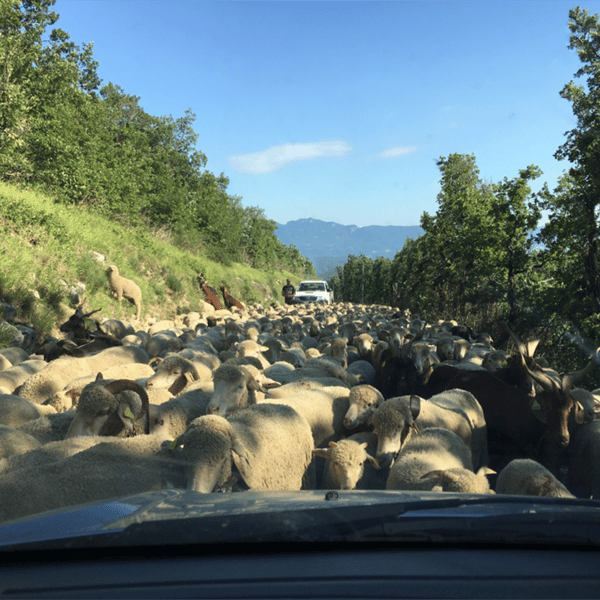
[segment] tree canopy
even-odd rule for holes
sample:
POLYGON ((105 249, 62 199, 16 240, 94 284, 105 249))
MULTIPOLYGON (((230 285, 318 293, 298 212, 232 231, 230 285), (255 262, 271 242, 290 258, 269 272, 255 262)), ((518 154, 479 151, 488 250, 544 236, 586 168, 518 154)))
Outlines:
POLYGON ((101 84, 91 44, 76 45, 65 31, 52 28, 59 16, 51 10, 56 0, 0 0, 0 179, 14 183, 39 186, 53 194, 60 202, 83 205, 137 225, 169 230, 177 242, 189 250, 207 254, 210 258, 226 262, 243 261, 257 268, 284 268, 296 273, 315 272, 312 264, 295 249, 281 244, 275 234, 276 225, 257 207, 244 207, 241 197, 227 194, 229 181, 225 174, 215 175, 206 168, 207 156, 197 148, 198 136, 193 127, 197 117, 190 109, 181 117, 149 115, 141 106, 141 99, 113 83, 101 84))

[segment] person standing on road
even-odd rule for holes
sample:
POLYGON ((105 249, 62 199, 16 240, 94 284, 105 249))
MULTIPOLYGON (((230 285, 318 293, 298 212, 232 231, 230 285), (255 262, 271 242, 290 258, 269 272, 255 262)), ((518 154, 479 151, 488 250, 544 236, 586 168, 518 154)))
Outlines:
POLYGON ((285 304, 289 305, 294 304, 293 298, 296 292, 295 288, 291 283, 290 279, 287 279, 286 285, 282 289, 282 296, 284 296, 285 304))

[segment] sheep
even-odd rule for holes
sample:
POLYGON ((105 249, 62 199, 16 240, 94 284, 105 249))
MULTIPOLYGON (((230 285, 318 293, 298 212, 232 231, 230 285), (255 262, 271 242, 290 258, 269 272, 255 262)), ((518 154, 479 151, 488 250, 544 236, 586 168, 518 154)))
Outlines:
POLYGON ((386 484, 386 490, 434 490, 439 484, 439 475, 435 472, 453 469, 460 469, 472 471, 472 464, 470 452, 462 440, 454 433, 446 429, 438 428, 432 428, 423 431, 414 436, 405 444, 391 467, 386 484), (430 477, 430 473, 436 473, 435 477, 430 477))
POLYGON ((48 414, 20 425, 17 429, 32 436, 37 439, 40 443, 44 444, 55 441, 61 440, 65 438, 75 415, 75 409, 71 409, 61 413, 48 414))
POLYGON ((350 390, 349 399, 349 407, 344 419, 344 427, 349 430, 355 429, 361 424, 366 423, 372 425, 372 415, 380 404, 384 402, 384 398, 380 391, 371 385, 365 384, 356 386, 350 390))
POLYGON ((173 439, 182 434, 190 422, 197 418, 206 414, 208 405, 212 395, 202 388, 204 382, 196 382, 188 387, 185 392, 159 405, 148 405, 149 434, 160 435, 173 439))
POLYGON ((5 459, 15 455, 23 454, 40 447, 41 443, 37 439, 30 435, 17 429, 4 425, 0 425, 0 459, 5 459))
POLYGON ((45 368, 48 364, 43 360, 33 359, 20 362, 5 369, 0 372, 0 393, 5 394, 12 394, 31 376, 45 368))
POLYGON ((326 464, 323 474, 321 488, 326 489, 383 489, 385 482, 372 484, 372 475, 369 471, 369 467, 374 469, 381 470, 378 461, 372 454, 376 448, 376 439, 374 434, 358 434, 359 438, 355 436, 335 442, 329 442, 328 448, 315 448, 312 454, 326 459, 326 464), (371 435, 371 455, 368 450, 369 441, 363 438, 371 435))
POLYGON ((21 386, 16 391, 18 395, 37 404, 42 404, 56 393, 60 391, 70 382, 79 377, 93 374, 85 358, 79 358, 68 356, 63 356, 47 364, 44 368, 27 378, 21 386))
MULTIPOLYGON (((198 366, 194 365, 191 361, 176 354, 167 357, 159 362, 156 372, 148 378, 145 384, 146 388, 168 388, 173 395, 177 395, 181 391, 186 388, 189 382, 199 380, 201 377, 198 366)), ((210 377, 211 372, 209 368, 203 365, 204 369, 202 374, 206 378, 210 377)))
MULTIPOLYGON (((134 433, 135 422, 146 423, 142 420, 146 415, 148 408, 148 397, 143 387, 133 381, 127 380, 120 380, 106 381, 99 377, 94 382, 89 384, 83 389, 77 405, 75 415, 67 433, 66 438, 81 436, 98 435, 117 436, 126 430, 130 433, 134 433), (134 391, 133 395, 124 394, 125 391, 134 391)), ((148 433, 146 425, 143 430, 148 433)))
POLYGON ((251 372, 251 371, 241 366, 230 364, 223 364, 213 373, 214 392, 211 400, 207 408, 208 414, 216 414, 225 417, 231 413, 240 409, 245 408, 256 403, 256 391, 260 390, 260 386, 251 372))
POLYGON ((141 290, 135 282, 120 275, 118 269, 115 265, 111 265, 108 269, 109 283, 112 292, 120 303, 123 297, 133 304, 136 309, 136 315, 135 319, 139 321, 141 313, 141 307, 142 297, 141 290))
POLYGON ((258 402, 259 406, 268 403, 284 404, 293 408, 310 424, 315 447, 324 445, 331 441, 336 441, 347 435, 343 423, 344 417, 348 409, 348 400, 349 390, 342 386, 328 386, 326 387, 313 389, 283 398, 271 399, 266 397, 258 402))
POLYGON ((0 424, 9 427, 17 427, 28 421, 35 419, 47 414, 57 413, 55 407, 35 404, 19 396, 2 394, 0 397, 0 424))
POLYGON ((64 389, 66 385, 80 377, 94 375, 111 367, 128 363, 147 363, 149 359, 148 355, 143 349, 133 346, 108 348, 94 355, 80 358, 64 356, 49 363, 42 369, 31 376, 15 391, 18 395, 38 404, 43 404, 57 393, 64 389))
POLYGON ((547 496, 569 498, 575 498, 568 490, 551 472, 538 462, 530 459, 514 459, 500 471, 497 477, 495 490, 497 494, 510 494, 534 496, 547 496))
POLYGON ((153 436, 143 436, 137 438, 123 439, 117 444, 110 438, 104 438, 111 441, 100 443, 74 454, 47 464, 11 470, 0 475, 0 522, 59 508, 116 497, 175 487, 184 488, 186 484, 186 465, 181 459, 177 459, 169 448, 169 443, 153 436), (150 452, 158 447, 155 453, 150 452))
POLYGON ((346 371, 349 377, 349 379, 354 385, 365 384, 374 385, 376 372, 374 367, 366 360, 359 359, 354 361, 348 365, 346 371))
POLYGON ((383 466, 389 466, 395 456, 412 435, 421 430, 432 428, 445 428, 459 436, 471 454, 472 432, 470 420, 464 412, 458 408, 451 409, 443 407, 414 395, 389 399, 377 408, 373 416, 373 430, 378 439, 377 457, 383 466))
POLYGON ((28 360, 30 358, 26 351, 19 347, 15 346, 0 349, 0 355, 7 359, 11 364, 13 366, 28 360))
POLYGON ((193 465, 191 475, 188 480, 188 488, 207 493, 223 485, 230 478, 234 464, 243 482, 251 489, 263 489, 296 491, 306 487, 307 475, 312 458, 313 442, 310 426, 293 408, 284 405, 267 404, 243 409, 227 420, 217 415, 205 415, 192 421, 183 435, 178 437, 177 446, 183 445, 182 456, 185 461, 193 465))

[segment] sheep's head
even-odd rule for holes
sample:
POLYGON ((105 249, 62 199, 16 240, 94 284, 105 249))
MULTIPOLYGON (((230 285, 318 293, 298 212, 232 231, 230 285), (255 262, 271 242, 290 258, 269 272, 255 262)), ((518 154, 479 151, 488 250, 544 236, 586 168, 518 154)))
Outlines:
POLYGON ((118 435, 125 431, 133 432, 135 423, 144 418, 148 410, 148 397, 143 387, 133 381, 125 380, 103 381, 100 373, 98 378, 83 389, 77 405, 76 413, 67 433, 67 438, 92 435, 118 435))
POLYGON ((346 429, 354 429, 369 419, 373 414, 379 405, 384 402, 384 398, 380 391, 368 384, 365 384, 352 387, 349 396, 349 407, 344 419, 343 424, 346 429))
POLYGON ((209 493, 225 484, 232 476, 232 458, 235 457, 239 460, 248 461, 248 453, 236 436, 231 424, 225 418, 215 415, 206 415, 193 420, 188 426, 185 432, 172 443, 171 448, 181 447, 180 456, 189 463, 190 469, 187 488, 204 493, 209 493))
POLYGON ((380 468, 378 460, 367 453, 368 442, 360 443, 353 440, 341 440, 337 443, 333 442, 329 442, 329 447, 314 449, 313 454, 330 460, 328 467, 332 474, 334 480, 338 482, 340 489, 345 489, 350 490, 355 489, 358 482, 364 473, 365 463, 370 463, 374 468, 379 469, 380 468))
POLYGON ((260 385, 253 376, 250 371, 240 366, 229 364, 223 364, 213 373, 214 390, 213 395, 207 407, 207 413, 218 415, 225 417, 238 410, 249 406, 256 403, 256 399, 255 392, 260 389, 260 385))
POLYGON ((419 396, 412 395, 389 399, 381 404, 373 415, 374 432, 378 437, 377 457, 382 467, 390 467, 394 458, 411 435, 419 431, 415 419, 419 416, 421 405, 421 400, 419 396))
POLYGON ((168 388, 173 395, 177 395, 186 387, 190 380, 195 381, 200 378, 199 374, 194 364, 189 360, 177 355, 173 355, 161 360, 155 360, 158 365, 156 372, 147 380, 145 384, 147 388, 168 388))

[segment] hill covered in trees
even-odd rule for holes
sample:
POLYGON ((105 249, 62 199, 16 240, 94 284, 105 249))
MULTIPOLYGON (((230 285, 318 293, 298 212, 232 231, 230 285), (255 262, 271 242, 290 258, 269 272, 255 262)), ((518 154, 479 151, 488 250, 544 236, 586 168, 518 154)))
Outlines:
POLYGON ((195 116, 189 109, 182 118, 151 115, 144 111, 137 96, 129 94, 113 82, 102 85, 97 73, 98 63, 94 60, 92 43, 79 47, 71 41, 67 32, 52 28, 59 16, 50 10, 55 0, 9 1, 0 2, 0 180, 41 190, 63 205, 83 206, 123 223, 165 230, 176 245, 201 253, 225 265, 237 261, 258 269, 284 269, 300 273, 312 272, 312 266, 293 245, 283 245, 274 234, 276 226, 259 207, 244 207, 240 197, 228 194, 228 178, 222 173, 218 175, 206 170, 207 158, 196 146, 198 137, 193 128, 195 116))

